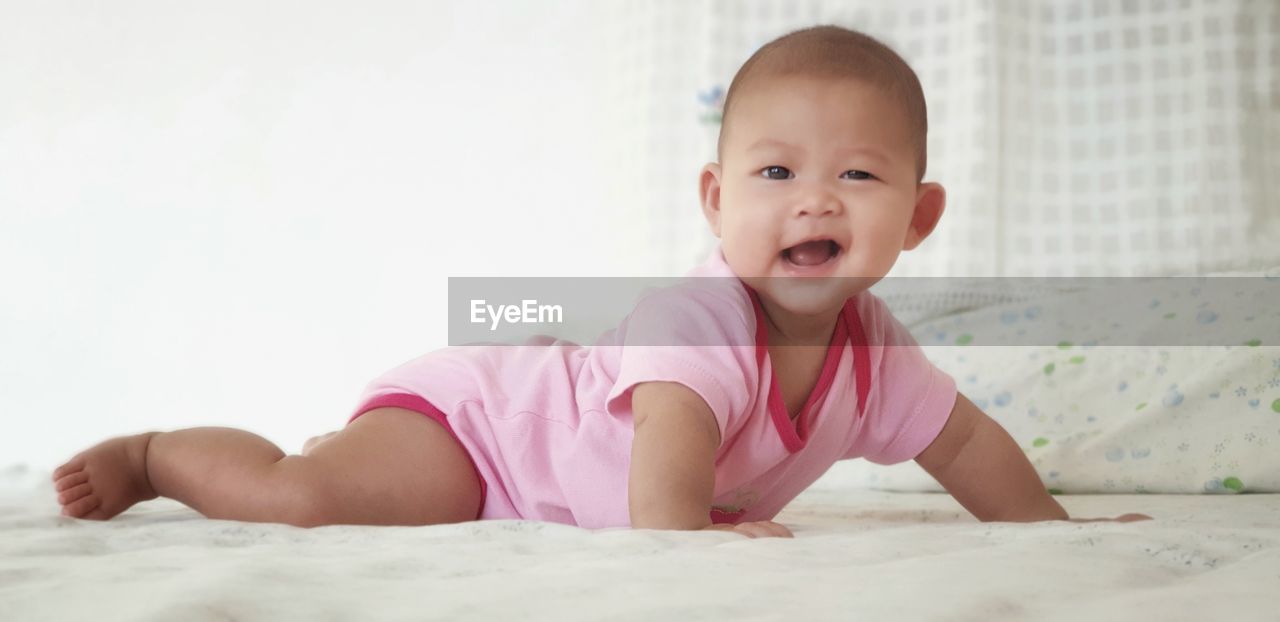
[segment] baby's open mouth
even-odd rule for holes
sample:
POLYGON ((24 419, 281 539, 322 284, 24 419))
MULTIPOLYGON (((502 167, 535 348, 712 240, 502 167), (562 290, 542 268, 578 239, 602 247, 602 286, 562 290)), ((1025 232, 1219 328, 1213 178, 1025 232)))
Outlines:
POLYGON ((842 249, 834 240, 815 240, 797 245, 783 250, 782 255, 785 260, 793 264, 801 266, 810 266, 819 265, 828 261, 839 255, 842 249))

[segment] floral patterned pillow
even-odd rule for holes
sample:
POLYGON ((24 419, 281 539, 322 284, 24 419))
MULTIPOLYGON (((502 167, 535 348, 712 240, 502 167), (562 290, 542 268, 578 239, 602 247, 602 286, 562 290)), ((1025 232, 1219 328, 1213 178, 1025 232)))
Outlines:
MULTIPOLYGON (((1280 492, 1280 347, 1269 340, 1280 323, 1280 309, 1269 298, 1255 305, 1241 304, 1240 298, 1204 300, 1192 293, 1193 283, 1166 278, 1139 285, 1127 281, 1125 296, 1111 299, 1140 301, 1147 313, 1133 315, 1134 326, 1113 325, 1098 339, 1044 346, 984 345, 1017 341, 999 338, 1016 330, 1034 330, 1037 322, 1069 323, 1068 313, 1054 314, 1052 304, 1017 302, 941 318, 918 325, 912 332, 933 362, 955 378, 958 389, 1011 434, 1036 468, 1046 488, 1055 493, 1205 493, 1280 492), (1152 346, 1132 345, 1133 330, 1150 330, 1164 322, 1194 342, 1192 332, 1218 330, 1217 323, 1234 319, 1234 328, 1257 326, 1260 338, 1244 339, 1238 345, 1152 346)), ((942 492, 942 488, 913 461, 884 466, 860 460, 838 462, 816 485, 866 487, 885 490, 942 492)))

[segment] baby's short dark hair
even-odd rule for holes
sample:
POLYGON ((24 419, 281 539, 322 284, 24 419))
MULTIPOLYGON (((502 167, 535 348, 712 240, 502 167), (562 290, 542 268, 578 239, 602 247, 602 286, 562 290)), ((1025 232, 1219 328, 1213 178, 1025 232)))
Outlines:
POLYGON ((717 149, 718 158, 722 159, 725 136, 731 125, 735 96, 771 77, 792 76, 807 76, 821 78, 846 78, 864 81, 885 89, 900 105, 907 118, 911 142, 916 155, 917 181, 922 181, 926 165, 927 113, 923 90, 916 74, 898 54, 885 44, 863 33, 832 25, 821 25, 792 32, 773 40, 756 51, 742 66, 735 75, 726 94, 717 149))

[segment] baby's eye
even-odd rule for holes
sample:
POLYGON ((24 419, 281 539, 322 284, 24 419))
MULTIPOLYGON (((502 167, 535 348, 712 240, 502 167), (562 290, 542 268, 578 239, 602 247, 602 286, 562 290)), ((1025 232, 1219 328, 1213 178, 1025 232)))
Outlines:
POLYGON ((781 166, 770 166, 760 170, 767 178, 777 180, 784 180, 790 178, 790 170, 781 166), (773 174, 778 171, 782 176, 778 177, 773 174))
POLYGON ((862 176, 852 177, 850 179, 856 179, 861 180, 870 179, 874 177, 872 175, 864 171, 850 170, 845 172, 846 174, 851 173, 862 176))

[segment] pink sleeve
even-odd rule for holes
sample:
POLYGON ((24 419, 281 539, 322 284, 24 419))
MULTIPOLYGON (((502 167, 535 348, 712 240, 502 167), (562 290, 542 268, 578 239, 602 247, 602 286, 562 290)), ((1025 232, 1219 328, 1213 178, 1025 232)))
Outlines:
POLYGON ((740 307, 743 300, 750 304, 744 293, 741 301, 733 300, 731 295, 688 289, 666 290, 642 299, 621 328, 623 334, 618 376, 606 399, 606 410, 612 414, 630 414, 632 389, 641 382, 662 381, 681 383, 702 397, 715 417, 720 431, 721 444, 737 429, 758 383, 755 365, 752 327, 740 307))
POLYGON ((863 457, 874 463, 888 465, 913 459, 926 449, 942 430, 955 404, 957 389, 953 378, 932 364, 906 328, 892 316, 883 302, 868 291, 859 296, 858 307, 869 347, 872 372, 864 419, 844 459, 863 457))

